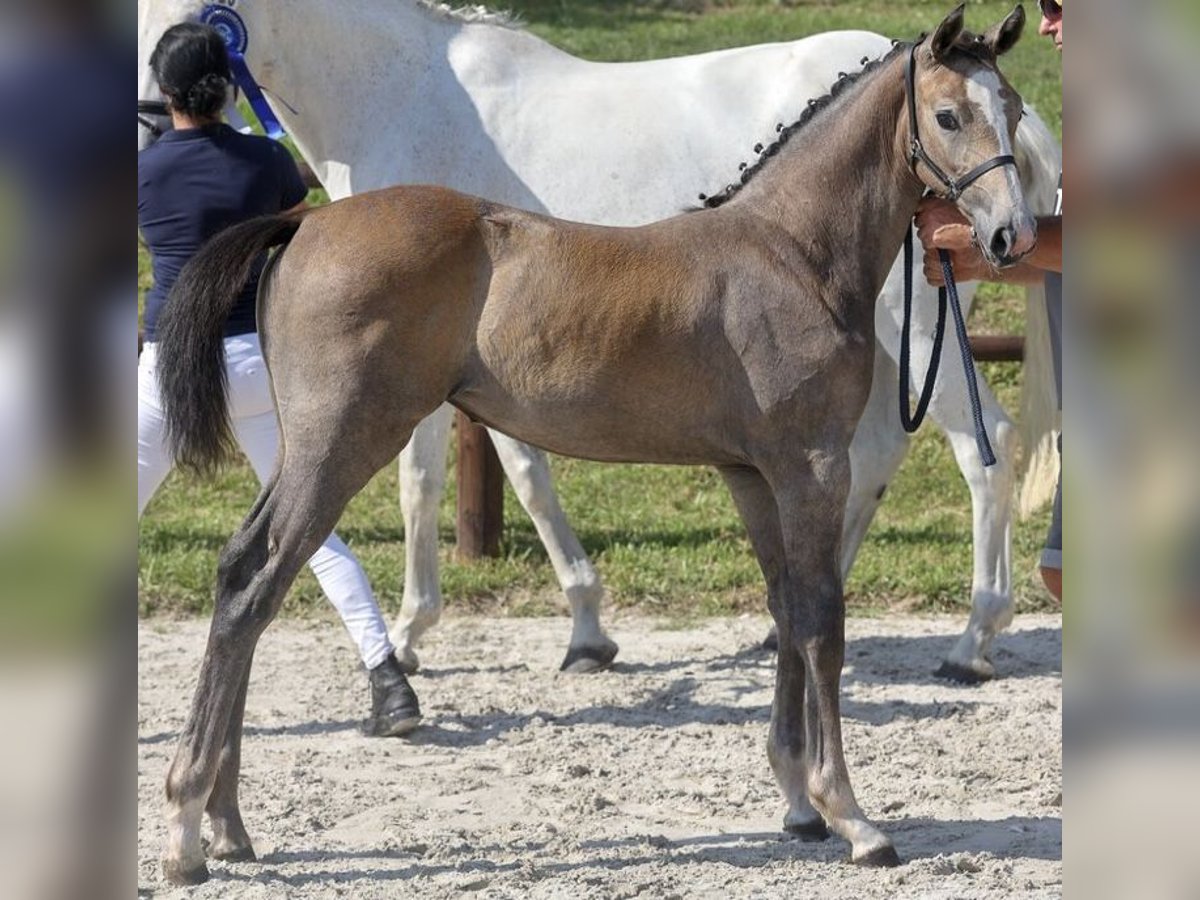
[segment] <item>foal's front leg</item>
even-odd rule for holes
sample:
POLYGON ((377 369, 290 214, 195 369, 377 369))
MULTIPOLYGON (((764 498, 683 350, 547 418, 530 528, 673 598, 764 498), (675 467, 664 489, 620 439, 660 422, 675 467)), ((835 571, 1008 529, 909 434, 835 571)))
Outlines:
POLYGON ((777 690, 777 702, 789 703, 787 714, 778 714, 783 740, 804 748, 809 799, 831 829, 852 844, 852 862, 865 865, 896 865, 900 862, 891 840, 867 819, 857 803, 850 782, 842 745, 839 691, 844 655, 844 610, 839 548, 850 469, 845 451, 814 459, 811 468, 801 473, 785 473, 772 479, 779 511, 787 563, 786 596, 776 617, 779 630, 780 678, 786 675, 784 656, 792 668, 803 664, 805 681, 802 699, 794 690, 783 696, 777 690), (803 721, 804 738, 795 736, 803 721))
MULTIPOLYGON (((787 803, 783 828, 806 841, 818 841, 829 837, 824 820, 809 801, 804 742, 803 704, 805 677, 803 661, 790 642, 778 653, 775 691, 767 750, 770 764, 787 803)), ((787 566, 777 507, 771 489, 760 473, 748 467, 725 467, 720 469, 743 521, 768 587, 768 606, 778 622, 786 599, 787 566)))

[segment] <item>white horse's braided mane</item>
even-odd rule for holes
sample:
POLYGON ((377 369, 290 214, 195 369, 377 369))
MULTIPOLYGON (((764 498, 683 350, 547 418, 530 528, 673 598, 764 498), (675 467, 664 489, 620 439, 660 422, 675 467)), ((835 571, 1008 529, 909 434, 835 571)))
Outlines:
POLYGON ((418 5, 439 18, 448 21, 470 24, 486 24, 518 30, 525 27, 516 14, 507 11, 490 9, 482 5, 453 6, 433 0, 417 0, 418 5))

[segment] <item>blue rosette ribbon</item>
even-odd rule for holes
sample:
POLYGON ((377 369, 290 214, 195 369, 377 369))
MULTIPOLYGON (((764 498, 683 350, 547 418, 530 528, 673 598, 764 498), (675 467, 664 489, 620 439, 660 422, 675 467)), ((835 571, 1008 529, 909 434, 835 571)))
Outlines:
POLYGON ((248 44, 248 32, 243 20, 233 8, 223 5, 211 4, 204 7, 200 14, 200 22, 214 28, 220 33, 226 44, 229 61, 235 84, 244 95, 268 137, 277 140, 281 139, 286 133, 268 103, 261 88, 250 71, 245 59, 245 54, 248 44))

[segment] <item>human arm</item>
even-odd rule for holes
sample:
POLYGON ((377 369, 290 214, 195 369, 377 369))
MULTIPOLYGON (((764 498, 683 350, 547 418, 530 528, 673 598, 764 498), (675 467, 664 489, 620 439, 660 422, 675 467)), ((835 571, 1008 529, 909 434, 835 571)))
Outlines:
POLYGON ((1062 272, 1062 216, 1038 217, 1038 238, 1034 249, 1019 265, 997 270, 986 261, 975 242, 970 225, 954 204, 939 198, 926 198, 920 205, 916 218, 917 231, 924 248, 923 270, 929 283, 940 286, 944 283, 937 249, 944 249, 949 252, 956 277, 960 280, 983 280, 1008 283, 1040 283, 1048 272, 1062 272))

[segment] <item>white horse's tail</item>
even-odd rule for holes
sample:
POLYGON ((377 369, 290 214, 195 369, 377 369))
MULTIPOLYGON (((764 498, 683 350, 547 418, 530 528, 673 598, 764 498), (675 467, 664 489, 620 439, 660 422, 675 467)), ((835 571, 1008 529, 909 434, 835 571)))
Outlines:
MULTIPOLYGON (((1052 499, 1057 478, 1059 462, 1054 440, 1054 432, 1058 427, 1058 401, 1043 286, 1035 285, 1026 289, 1027 306, 1024 362, 1019 422, 1023 455, 1019 474, 1021 479, 1017 508, 1020 516, 1027 516, 1052 499)), ((1048 215, 1054 212, 1061 165, 1061 146, 1038 115, 1028 106, 1018 126, 1015 149, 1027 201, 1034 215, 1048 215)))

